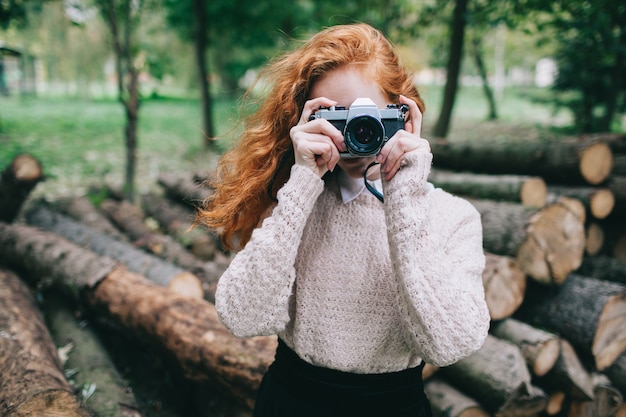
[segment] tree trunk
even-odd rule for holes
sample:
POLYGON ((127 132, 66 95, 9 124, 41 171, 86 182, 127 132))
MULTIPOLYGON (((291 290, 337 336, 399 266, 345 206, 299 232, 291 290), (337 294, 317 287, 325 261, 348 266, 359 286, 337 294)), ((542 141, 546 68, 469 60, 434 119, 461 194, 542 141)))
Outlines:
POLYGON ((257 337, 242 339, 232 336, 219 320, 214 306, 207 301, 181 296, 163 287, 152 284, 143 277, 116 265, 108 258, 100 257, 88 250, 71 243, 52 233, 21 225, 7 225, 0 223, 0 262, 16 264, 36 280, 52 277, 55 281, 73 289, 74 293, 101 318, 111 320, 136 337, 144 338, 173 357, 188 378, 209 382, 224 393, 252 407, 261 378, 273 359, 277 341, 276 337, 257 337))
POLYGON ((439 377, 429 379, 425 384, 424 389, 429 400, 434 417, 488 417, 491 415, 474 399, 469 397, 452 386, 439 377))
POLYGON ((57 294, 47 294, 45 305, 45 311, 50 330, 57 347, 65 351, 66 359, 63 368, 77 372, 73 375, 74 385, 80 387, 95 386, 96 390, 86 400, 92 410, 99 416, 141 417, 139 409, 131 387, 117 371, 106 349, 100 341, 91 324, 85 325, 79 325, 78 320, 57 294))
POLYGON ((483 406, 490 412, 500 417, 509 416, 534 416, 546 408, 548 399, 541 390, 531 385, 531 378, 525 361, 518 347, 513 344, 489 335, 481 349, 473 354, 450 366, 441 368, 438 372, 452 385, 473 398, 479 398, 483 406))
POLYGON ((615 199, 612 191, 608 188, 590 187, 572 187, 548 185, 548 193, 557 196, 572 198, 580 200, 584 205, 589 216, 598 219, 604 219, 612 212, 615 205, 615 199))
POLYGON ((542 376, 546 374, 553 368, 559 357, 560 349, 559 336, 531 326, 518 320, 510 318, 497 323, 493 323, 490 333, 500 339, 506 340, 518 346, 519 347, 531 373, 536 376, 542 376))
POLYGON ((550 288, 537 285, 528 285, 524 302, 515 314, 516 318, 532 325, 566 336, 568 341, 572 343, 584 360, 591 360, 596 370, 601 371, 611 365, 626 348, 626 290, 626 286, 612 282, 585 277, 572 273, 562 286, 550 288))
POLYGON ((482 276, 483 286, 485 290, 485 297, 490 314, 491 320, 500 320, 511 316, 519 307, 522 304, 526 286, 526 276, 514 259, 509 257, 485 253, 486 259, 486 264, 482 276))
POLYGON ((38 183, 44 179, 43 174, 42 167, 39 161, 31 155, 25 154, 20 154, 13 159, 11 163, 0 175, 0 215, 0 221, 11 222, 17 217, 23 204, 31 192, 38 183))
POLYGON ((528 206, 541 207, 546 203, 547 188, 544 180, 538 177, 533 177, 517 175, 499 175, 477 174, 465 172, 458 172, 436 169, 432 169, 428 180, 438 187, 442 188, 451 193, 479 199, 501 200, 521 203, 528 206))
POLYGON ((556 184, 597 185, 609 178, 613 161, 613 155, 608 145, 598 141, 575 137, 550 140, 536 140, 528 141, 516 139, 507 140, 500 137, 490 140, 486 138, 479 141, 455 140, 431 140, 430 145, 435 158, 433 163, 435 168, 493 174, 509 174, 537 176, 547 182, 556 184))
POLYGON ((468 0, 455 0, 455 4, 451 28, 452 29, 447 68, 446 82, 441 110, 433 132, 433 137, 445 138, 448 133, 456 95, 458 88, 459 77, 463 54, 463 50, 466 22, 466 13, 468 0))
POLYGON ((207 68, 207 62, 206 58, 207 48, 207 29, 206 25, 207 21, 206 4, 204 0, 194 0, 193 3, 194 12, 193 16, 194 26, 194 49, 199 81, 202 117, 204 128, 204 138, 203 145, 210 149, 214 149, 214 140, 215 134, 212 122, 212 110, 210 92, 210 80, 207 68))
POLYGON ((487 120, 495 120, 498 118, 496 104, 494 96, 489 84, 487 73, 483 59, 482 42, 481 38, 477 36, 474 36, 471 43, 472 49, 472 53, 476 67, 480 76, 482 83, 483 91, 487 100, 489 110, 487 120))
POLYGON ((193 211, 182 205, 160 197, 154 194, 144 194, 141 198, 143 207, 147 214, 156 220, 159 224, 161 228, 190 250, 196 256, 206 261, 213 260, 217 262, 227 262, 219 252, 219 237, 216 233, 200 228, 193 227, 194 217, 193 211))
POLYGON ((7 270, 0 270, 0 353, 0 376, 0 414, 7 417, 38 416, 76 416, 85 417, 91 415, 74 395, 71 388, 65 378, 57 352, 37 305, 29 290, 16 274, 7 270))
POLYGON ((514 257, 523 271, 531 278, 542 283, 562 284, 569 274, 580 266, 585 246, 584 215, 584 207, 578 202, 567 200, 556 202, 539 209, 530 208, 520 204, 482 200, 469 200, 480 211, 483 228, 483 244, 486 251, 496 254, 514 257))

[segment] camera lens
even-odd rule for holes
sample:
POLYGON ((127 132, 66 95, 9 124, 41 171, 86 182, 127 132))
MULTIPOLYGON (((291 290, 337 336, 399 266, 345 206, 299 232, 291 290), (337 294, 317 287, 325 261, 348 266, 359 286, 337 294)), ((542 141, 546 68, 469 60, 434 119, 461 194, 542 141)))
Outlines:
POLYGON ((383 127, 379 119, 369 115, 357 116, 350 120, 346 127, 345 134, 346 145, 351 153, 359 155, 372 155, 378 153, 382 145, 384 133, 383 127))

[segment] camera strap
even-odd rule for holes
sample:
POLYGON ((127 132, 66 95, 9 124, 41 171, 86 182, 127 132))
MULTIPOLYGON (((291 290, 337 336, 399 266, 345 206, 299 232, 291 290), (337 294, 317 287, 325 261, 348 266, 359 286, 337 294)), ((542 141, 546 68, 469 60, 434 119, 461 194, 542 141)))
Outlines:
POLYGON ((371 184, 367 177, 368 172, 370 168, 374 166, 380 164, 377 162, 371 162, 365 170, 363 175, 364 179, 365 186, 370 193, 371 193, 378 199, 383 203, 384 203, 384 197, 382 193, 371 184))

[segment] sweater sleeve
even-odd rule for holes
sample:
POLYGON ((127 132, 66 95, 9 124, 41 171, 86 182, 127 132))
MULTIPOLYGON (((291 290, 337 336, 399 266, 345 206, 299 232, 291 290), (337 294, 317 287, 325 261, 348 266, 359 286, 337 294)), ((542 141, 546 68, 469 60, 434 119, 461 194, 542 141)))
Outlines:
POLYGON ((297 165, 293 165, 290 178, 278 193, 278 202, 271 215, 264 220, 261 226, 253 231, 251 238, 244 248, 234 257, 231 263, 218 282, 215 303, 218 315, 223 324, 236 336, 241 337, 276 334, 284 329, 289 319, 288 305, 295 279, 295 271, 294 264, 304 227, 317 198, 323 189, 324 183, 311 169, 297 165))
POLYGON ((426 362, 439 366, 450 365, 479 349, 486 338, 490 322, 490 318, 485 299, 482 278, 485 261, 482 243, 482 228, 479 212, 468 202, 438 189, 429 191, 427 180, 433 155, 417 152, 406 154, 402 167, 392 179, 385 183, 385 212, 391 256, 397 287, 397 302, 404 325, 403 329, 406 340, 426 362))

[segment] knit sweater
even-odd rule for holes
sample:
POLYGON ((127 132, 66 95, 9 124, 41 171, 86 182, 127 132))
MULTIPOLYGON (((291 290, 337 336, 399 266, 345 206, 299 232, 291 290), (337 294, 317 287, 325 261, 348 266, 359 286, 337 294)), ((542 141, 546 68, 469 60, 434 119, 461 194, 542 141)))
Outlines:
POLYGON ((482 279, 484 260, 480 215, 471 204, 440 189, 429 188, 427 180, 433 155, 416 151, 406 154, 401 168, 390 181, 383 180, 384 204, 369 193, 363 193, 344 205, 336 180, 323 181, 310 168, 294 165, 289 179, 278 193, 278 202, 271 213, 253 233, 248 243, 234 258, 218 283, 216 298, 216 308, 221 321, 237 337, 277 334, 304 360, 315 365, 355 373, 393 372, 417 366, 422 360, 437 366, 449 365, 478 350, 486 338, 490 320, 485 300, 482 279))

